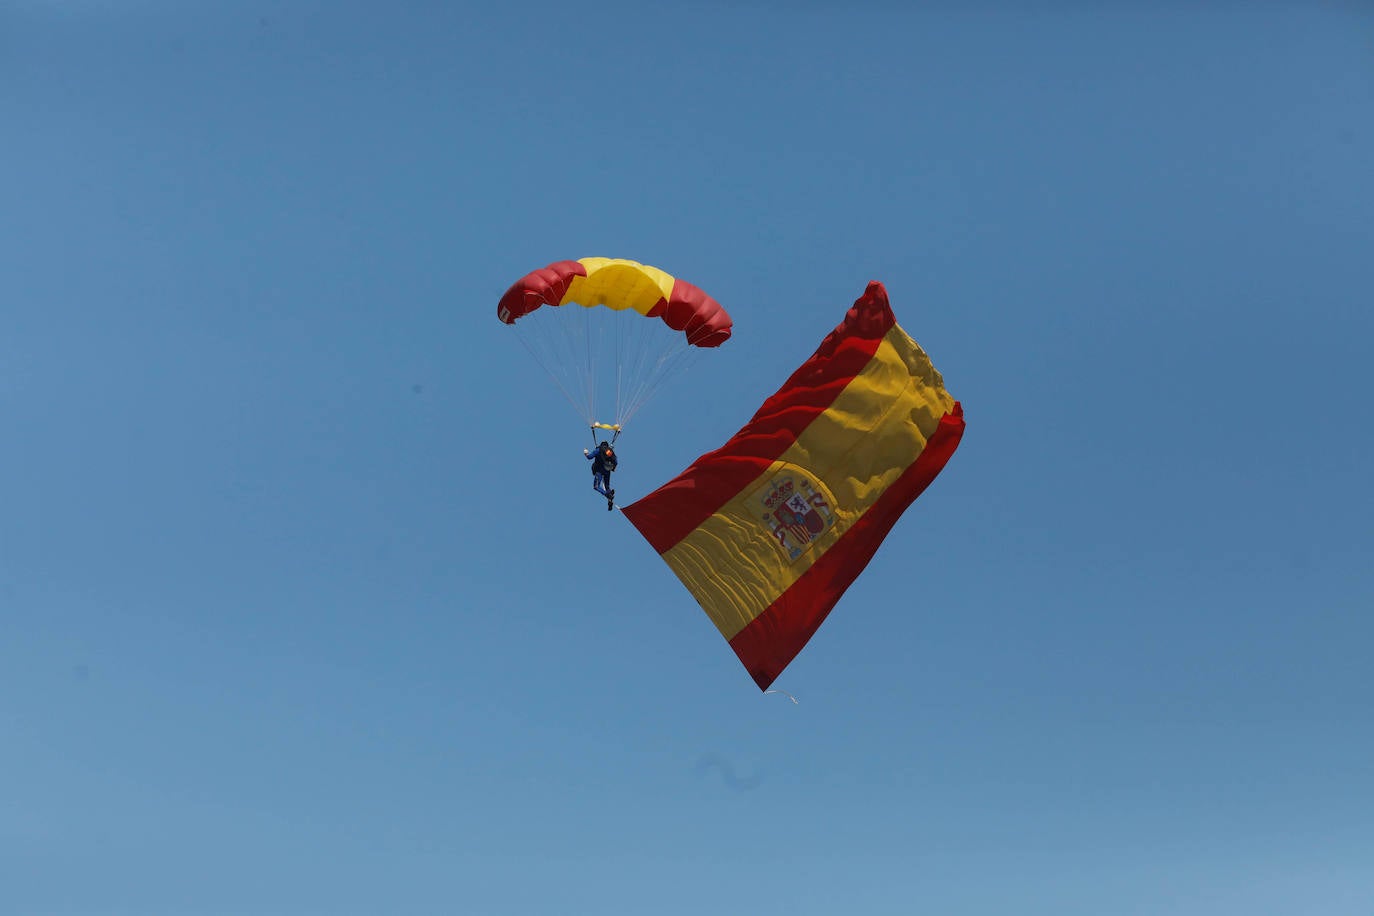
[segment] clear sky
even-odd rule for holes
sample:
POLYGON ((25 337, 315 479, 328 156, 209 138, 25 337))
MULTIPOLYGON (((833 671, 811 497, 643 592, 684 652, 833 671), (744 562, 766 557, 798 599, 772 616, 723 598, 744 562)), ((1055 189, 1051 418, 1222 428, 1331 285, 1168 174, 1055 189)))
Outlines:
POLYGON ((1374 8, 1353 2, 924 4, 891 2, 427 3, 7 0, 0 21, 0 914, 260 914, 940 914, 944 916, 1251 916, 1374 913, 1374 498, 1369 370, 1374 239, 1374 8), (582 423, 494 315, 501 292, 533 267, 591 254, 644 260, 701 285, 735 315, 736 336, 653 401, 621 444, 620 501, 640 497, 732 434, 837 322, 870 279, 886 283, 899 321, 925 348, 968 413, 964 445, 777 684, 801 701, 761 695, 714 627, 635 530, 591 493, 582 423))

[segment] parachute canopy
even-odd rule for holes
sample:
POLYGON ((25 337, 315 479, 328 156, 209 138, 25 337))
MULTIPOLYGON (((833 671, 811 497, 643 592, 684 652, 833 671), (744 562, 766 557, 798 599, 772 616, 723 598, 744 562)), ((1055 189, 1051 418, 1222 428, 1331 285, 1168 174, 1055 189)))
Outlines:
MULTIPOLYGON (((951 397, 923 349, 896 324, 884 287, 874 282, 817 350, 728 442, 623 511, 705 610, 761 689, 766 689, 812 637, 849 585, 859 576, 899 517, 936 477, 958 446, 964 429, 962 406, 951 397)), ((920 602, 919 592, 912 592, 901 612, 920 602)))
POLYGON ((693 284, 675 278, 660 269, 625 259, 586 258, 575 261, 561 261, 532 272, 513 285, 502 298, 498 306, 498 318, 509 325, 542 306, 578 305, 586 308, 603 307, 617 311, 630 310, 648 318, 657 318, 673 330, 683 332, 688 344, 699 347, 717 347, 731 336, 732 321, 720 304, 693 284))
POLYGON ((669 378, 684 370, 702 349, 716 348, 731 336, 732 320, 722 306, 698 287, 654 267, 626 259, 596 258, 559 261, 530 273, 511 286, 498 302, 497 318, 518 330, 524 343, 591 426, 619 430, 669 378), (613 410, 605 404, 613 399, 613 410))

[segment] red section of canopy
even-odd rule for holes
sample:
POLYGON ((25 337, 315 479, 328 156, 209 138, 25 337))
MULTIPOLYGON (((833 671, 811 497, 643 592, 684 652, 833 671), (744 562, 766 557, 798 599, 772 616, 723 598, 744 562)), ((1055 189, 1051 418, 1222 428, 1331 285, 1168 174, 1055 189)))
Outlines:
POLYGON ((682 280, 675 279, 670 299, 650 312, 651 316, 661 308, 663 321, 672 329, 684 332, 690 345, 707 348, 717 347, 732 335, 732 320, 719 303, 695 285, 682 280))
POLYGON ((895 322, 883 284, 874 281, 817 350, 757 412, 745 426, 720 448, 704 455, 675 478, 622 511, 660 555, 673 547, 759 476, 791 446, 801 432, 833 403, 836 397, 868 363, 895 322))
POLYGON ((839 540, 821 555, 774 603, 729 641, 732 647, 760 689, 765 691, 812 637, 848 587, 862 573, 899 517, 939 474, 959 444, 965 427, 961 405, 957 401, 951 413, 945 415, 920 455, 839 540))
POLYGON ((587 275, 586 267, 576 260, 566 260, 554 263, 528 274, 509 288, 498 303, 498 318, 505 323, 512 324, 518 319, 544 305, 557 305, 561 302, 574 278, 587 275))

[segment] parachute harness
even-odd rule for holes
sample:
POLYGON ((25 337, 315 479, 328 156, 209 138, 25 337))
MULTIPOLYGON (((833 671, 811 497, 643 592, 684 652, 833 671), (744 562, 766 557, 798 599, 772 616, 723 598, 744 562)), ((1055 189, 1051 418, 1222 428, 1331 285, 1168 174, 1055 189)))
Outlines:
POLYGON ((607 424, 593 421, 590 425, 590 431, 592 440, 595 446, 599 445, 597 433, 598 429, 605 430, 609 430, 614 433, 609 441, 612 446, 616 441, 622 430, 621 426, 617 424, 607 424))

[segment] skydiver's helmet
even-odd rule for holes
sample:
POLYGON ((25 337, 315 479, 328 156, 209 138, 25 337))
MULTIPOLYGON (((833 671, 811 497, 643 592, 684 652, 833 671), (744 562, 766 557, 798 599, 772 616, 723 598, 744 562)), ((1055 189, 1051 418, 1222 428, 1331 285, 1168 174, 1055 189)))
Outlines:
POLYGON ((603 440, 603 441, 599 443, 598 448, 604 452, 611 449, 609 442, 603 440))

